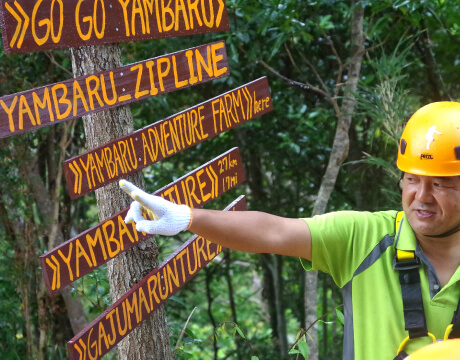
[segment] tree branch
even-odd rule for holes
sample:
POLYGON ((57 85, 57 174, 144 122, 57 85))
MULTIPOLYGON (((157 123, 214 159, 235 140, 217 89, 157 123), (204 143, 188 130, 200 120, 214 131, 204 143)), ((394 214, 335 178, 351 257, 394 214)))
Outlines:
POLYGON ((270 66, 265 61, 261 60, 257 60, 256 63, 259 63, 267 69, 278 77, 286 81, 291 85, 300 87, 302 89, 306 90, 310 90, 321 95, 329 100, 330 100, 330 95, 326 92, 317 87, 314 86, 307 81, 307 82, 303 83, 290 79, 281 74, 270 66))

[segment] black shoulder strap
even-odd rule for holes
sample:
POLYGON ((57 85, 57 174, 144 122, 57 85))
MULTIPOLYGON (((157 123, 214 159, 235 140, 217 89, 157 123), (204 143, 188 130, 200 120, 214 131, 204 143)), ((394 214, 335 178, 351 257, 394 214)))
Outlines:
MULTIPOLYGON (((405 323, 405 328, 409 333, 410 339, 421 337, 428 336, 428 332, 425 315, 422 296, 419 271, 420 261, 413 251, 406 251, 395 249, 396 253, 394 260, 394 269, 399 272, 399 277, 402 294, 405 323)), ((395 231, 398 241, 402 223, 404 221, 403 216, 403 211, 399 211, 396 217, 395 224, 395 231)))
POLYGON ((449 339, 460 338, 460 298, 458 304, 457 309, 454 313, 453 317, 452 324, 453 325, 452 330, 449 336, 449 339))
POLYGON ((402 294, 403 306, 405 322, 405 329, 409 332, 409 336, 411 339, 421 337, 428 336, 428 332, 425 315, 422 296, 419 271, 420 261, 413 251, 404 251, 396 249, 396 255, 394 261, 394 269, 399 272, 399 277, 402 294))

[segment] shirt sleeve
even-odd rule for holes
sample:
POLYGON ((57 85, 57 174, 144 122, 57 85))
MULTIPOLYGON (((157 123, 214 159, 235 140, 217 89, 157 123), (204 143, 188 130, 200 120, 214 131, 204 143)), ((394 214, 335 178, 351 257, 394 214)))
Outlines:
POLYGON ((348 211, 341 211, 304 219, 310 228, 312 240, 312 262, 303 260, 302 264, 306 270, 319 270, 330 274, 339 287, 343 287, 352 277, 355 271, 376 245, 387 235, 394 235, 394 224, 396 211, 379 212, 375 213, 348 211))

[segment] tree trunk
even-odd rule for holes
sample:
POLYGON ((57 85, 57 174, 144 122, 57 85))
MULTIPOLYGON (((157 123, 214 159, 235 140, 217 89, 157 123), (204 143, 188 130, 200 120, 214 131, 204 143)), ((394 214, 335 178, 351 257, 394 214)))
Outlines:
MULTIPOLYGON (((349 142, 348 133, 351 123, 355 105, 355 99, 353 94, 356 92, 364 51, 363 21, 364 15, 364 8, 360 5, 358 0, 352 0, 352 4, 353 10, 351 16, 351 43, 350 54, 351 58, 348 68, 348 76, 344 88, 344 99, 338 117, 337 127, 327 168, 320 187, 313 211, 312 216, 325 213, 330 196, 334 188, 340 167, 348 156, 349 142)), ((306 327, 310 326, 317 318, 317 272, 310 271, 306 273, 305 305, 306 307, 306 327)), ((309 360, 318 360, 318 341, 316 328, 309 330, 310 336, 307 336, 307 342, 310 348, 309 355, 309 360)))
MULTIPOLYGON (((120 360, 153 359, 171 359, 172 357, 164 307, 160 307, 133 332, 118 344, 118 354, 120 360)), ((133 286, 158 265, 158 247, 153 237, 141 243, 136 247, 120 255, 108 263, 108 274, 112 301, 116 301, 133 286)), ((124 106, 111 110, 103 111, 83 117, 87 146, 89 150, 125 135, 133 132, 133 119, 129 106, 124 106)), ((75 77, 122 66, 119 46, 114 45, 92 46, 71 50, 73 70, 75 77)), ((129 206, 130 200, 128 196, 123 194, 116 183, 107 184, 104 188, 96 190, 99 217, 101 221, 129 206)), ((139 187, 144 188, 144 184, 141 171, 127 178, 139 187)))

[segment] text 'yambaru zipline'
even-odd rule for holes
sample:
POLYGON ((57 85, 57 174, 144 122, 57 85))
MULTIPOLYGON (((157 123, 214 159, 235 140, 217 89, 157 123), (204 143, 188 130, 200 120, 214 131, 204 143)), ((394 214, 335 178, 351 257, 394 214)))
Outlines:
MULTIPOLYGON (((216 32, 228 30, 227 12, 224 0, 34 0, 0 0, 0 22, 5 53, 27 52, 216 32)), ((224 40, 203 45, 127 65, 0 97, 0 138, 17 135, 101 111, 125 105, 225 77, 230 74, 224 40)), ((70 198, 75 199, 241 125, 273 110, 268 80, 262 77, 119 138, 64 161, 63 166, 70 198)), ((199 236, 193 236, 78 334, 67 343, 71 360, 100 359, 175 293, 222 251, 221 247, 199 236)), ((44 282, 49 292, 56 292, 149 238, 148 234, 137 231, 134 223, 127 224, 123 221, 129 209, 124 209, 42 255, 40 261, 44 282)), ((201 207, 242 183, 246 180, 239 148, 232 148, 153 193, 177 204, 185 204, 192 208, 201 207)), ((241 196, 223 211, 246 210, 246 199, 241 196)))

